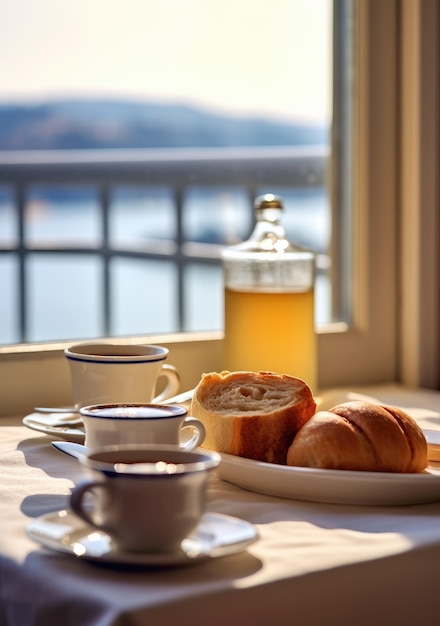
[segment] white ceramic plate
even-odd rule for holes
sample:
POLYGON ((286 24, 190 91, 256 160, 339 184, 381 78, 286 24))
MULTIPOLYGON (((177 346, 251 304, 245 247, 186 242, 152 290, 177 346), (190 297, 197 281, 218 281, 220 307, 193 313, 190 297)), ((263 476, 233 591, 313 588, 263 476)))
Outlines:
POLYGON ((222 461, 217 471, 222 479, 254 492, 291 499, 323 503, 360 505, 378 505, 383 506, 416 504, 440 501, 440 464, 436 468, 434 462, 424 473, 412 474, 405 474, 335 470, 293 467, 265 463, 221 453, 222 461))
POLYGON ((428 447, 428 459, 431 461, 440 462, 440 431, 436 430, 423 429, 424 434, 427 441, 428 447))
POLYGON ((44 547, 58 552, 70 554, 83 559, 111 563, 145 566, 174 566, 188 564, 238 553, 244 550, 258 538, 257 529, 250 523, 234 517, 215 513, 205 513, 198 527, 181 545, 181 550, 170 553, 131 553, 118 551, 112 544, 109 536, 87 524, 67 509, 36 518, 26 528, 29 537, 44 547))
POLYGON ((85 439, 85 433, 83 424, 70 425, 67 423, 59 426, 55 426, 50 423, 52 417, 57 414, 50 414, 32 413, 23 418, 22 423, 30 429, 49 435, 56 438, 60 438, 69 441, 80 443, 84 443, 85 439))

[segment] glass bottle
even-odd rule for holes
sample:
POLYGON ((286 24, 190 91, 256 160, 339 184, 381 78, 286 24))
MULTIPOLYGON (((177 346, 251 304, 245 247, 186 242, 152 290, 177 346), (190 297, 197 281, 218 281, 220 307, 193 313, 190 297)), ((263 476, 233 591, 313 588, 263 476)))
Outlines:
POLYGON ((272 194, 266 194, 255 199, 256 225, 249 239, 237 245, 223 248, 222 259, 224 282, 225 313, 224 370, 272 371, 281 374, 288 374, 304 380, 314 392, 317 386, 316 341, 314 311, 315 254, 288 241, 281 220, 284 209, 282 199, 272 194))

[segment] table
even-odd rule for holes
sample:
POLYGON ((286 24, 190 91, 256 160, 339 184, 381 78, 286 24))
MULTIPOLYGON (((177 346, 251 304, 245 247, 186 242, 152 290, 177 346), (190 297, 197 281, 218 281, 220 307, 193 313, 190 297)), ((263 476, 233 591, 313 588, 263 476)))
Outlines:
MULTIPOLYGON (((260 538, 243 553, 177 568, 135 570, 131 568, 100 565, 45 550, 26 536, 25 529, 30 520, 45 513, 66 507, 70 490, 84 475, 80 463, 50 447, 51 437, 27 429, 21 423, 22 415, 0 420, 0 626, 113 626, 144 625, 165 626, 245 624, 283 626, 328 624, 338 626, 433 624, 440 624, 440 613, 438 572, 440 563, 440 503, 393 507, 367 507, 310 503, 267 496, 247 491, 212 476, 209 489, 209 510, 235 516, 255 523, 260 538)), ((440 393, 390 386, 362 390, 378 398, 405 408, 427 427, 440 429, 440 393)))

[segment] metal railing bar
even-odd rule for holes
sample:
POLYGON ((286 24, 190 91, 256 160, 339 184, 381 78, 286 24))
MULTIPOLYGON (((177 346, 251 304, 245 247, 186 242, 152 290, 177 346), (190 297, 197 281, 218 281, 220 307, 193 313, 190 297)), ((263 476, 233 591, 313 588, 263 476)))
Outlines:
MULTIPOLYGON (((161 248, 160 251, 150 249, 148 250, 142 249, 138 250, 130 249, 110 248, 105 252, 105 256, 110 259, 119 257, 158 260, 173 260, 185 263, 187 260, 191 262, 198 259, 203 263, 217 260, 221 257, 219 251, 221 247, 216 244, 200 244, 191 242, 187 242, 182 245, 182 253, 179 255, 174 246, 168 245, 168 242, 158 242, 161 248), (173 248, 172 252, 168 249, 166 248, 173 248), (208 248, 212 248, 211 253, 208 248)), ((89 247, 70 246, 59 247, 28 246, 9 248, 11 249, 0 249, 0 254, 26 254, 30 253, 34 254, 65 255, 78 254, 92 255, 102 257, 104 254, 103 247, 89 247)))
POLYGON ((176 252, 177 286, 177 322, 179 328, 184 329, 185 327, 184 289, 184 264, 183 245, 184 241, 183 224, 183 214, 184 192, 181 186, 175 188, 174 197, 176 224, 176 238, 177 248, 176 252))
POLYGON ((102 246, 101 250, 103 259, 103 296, 101 312, 103 323, 104 334, 107 336, 110 335, 110 330, 112 326, 111 295, 110 264, 110 260, 113 255, 109 245, 109 221, 110 199, 110 191, 107 185, 101 185, 99 192, 99 198, 102 226, 102 246))
POLYGON ((25 218, 26 196, 26 191, 23 184, 16 185, 16 199, 18 218, 18 273, 19 289, 17 290, 18 304, 17 308, 18 312, 18 329, 20 337, 26 340, 27 334, 27 318, 26 295, 27 280, 26 259, 26 251, 24 247, 25 235, 25 218))
POLYGON ((282 185, 289 181, 290 186, 318 187, 322 185, 329 155, 329 146, 296 146, 290 147, 235 149, 153 149, 149 150, 29 152, 0 152, 0 183, 24 181, 28 184, 88 184, 111 183, 117 180, 119 184, 133 183, 162 185, 177 184, 184 186, 211 185, 236 185, 248 187, 258 187, 262 183, 270 185, 282 185))

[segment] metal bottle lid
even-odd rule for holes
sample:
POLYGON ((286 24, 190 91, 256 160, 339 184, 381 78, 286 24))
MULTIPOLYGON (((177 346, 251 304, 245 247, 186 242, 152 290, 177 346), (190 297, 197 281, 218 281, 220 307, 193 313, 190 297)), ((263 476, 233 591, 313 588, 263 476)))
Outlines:
POLYGON ((261 195, 256 198, 254 202, 254 207, 256 211, 260 211, 268 209, 275 209, 284 210, 283 202, 281 197, 274 194, 267 194, 261 195))

